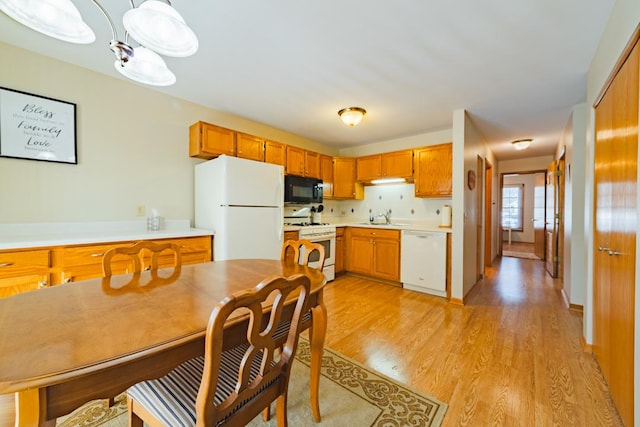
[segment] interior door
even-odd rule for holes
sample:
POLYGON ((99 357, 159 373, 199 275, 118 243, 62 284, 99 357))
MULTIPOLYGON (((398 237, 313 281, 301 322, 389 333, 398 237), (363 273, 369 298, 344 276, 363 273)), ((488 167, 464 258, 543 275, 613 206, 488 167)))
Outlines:
POLYGON ((556 199, 555 176, 556 164, 554 160, 549 166, 546 173, 546 201, 545 228, 546 268, 551 277, 557 277, 557 230, 556 199))
POLYGON ((533 224, 534 232, 534 254, 543 261, 545 258, 545 174, 541 173, 535 175, 534 190, 533 224))
POLYGON ((593 349, 624 425, 632 426, 634 421, 634 383, 635 283, 637 202, 638 115, 639 111, 640 48, 637 43, 618 72, 596 108, 596 116, 594 194, 594 338, 593 349))
POLYGON ((484 263, 485 267, 490 267, 493 261, 492 246, 493 236, 492 217, 493 219, 492 211, 493 205, 492 198, 493 200, 492 181, 492 165, 489 161, 485 159, 485 193, 484 200, 485 204, 484 215, 484 229, 485 233, 484 242, 484 263))
POLYGON ((483 210, 482 205, 483 199, 484 177, 484 164, 483 159, 479 156, 477 156, 476 175, 477 179, 476 192, 476 213, 475 217, 477 233, 476 248, 476 280, 480 280, 484 276, 483 255, 484 244, 483 239, 484 223, 482 219, 483 217, 483 210))

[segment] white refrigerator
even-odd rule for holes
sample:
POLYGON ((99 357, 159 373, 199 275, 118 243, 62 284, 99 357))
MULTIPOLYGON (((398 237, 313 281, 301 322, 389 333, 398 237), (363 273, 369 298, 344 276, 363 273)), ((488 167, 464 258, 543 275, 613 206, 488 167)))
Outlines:
POLYGON ((283 203, 284 171, 282 166, 265 163, 223 155, 195 166, 195 227, 214 231, 214 260, 245 259, 279 259, 283 240, 283 203))

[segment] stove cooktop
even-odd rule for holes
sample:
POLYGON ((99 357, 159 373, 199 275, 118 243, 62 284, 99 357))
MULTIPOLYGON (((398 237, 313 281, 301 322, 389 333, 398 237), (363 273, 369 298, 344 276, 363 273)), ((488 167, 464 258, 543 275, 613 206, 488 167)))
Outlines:
POLYGON ((285 223, 285 225, 297 226, 301 226, 305 227, 310 226, 324 226, 331 225, 328 223, 322 223, 304 222, 301 222, 297 223, 285 223))

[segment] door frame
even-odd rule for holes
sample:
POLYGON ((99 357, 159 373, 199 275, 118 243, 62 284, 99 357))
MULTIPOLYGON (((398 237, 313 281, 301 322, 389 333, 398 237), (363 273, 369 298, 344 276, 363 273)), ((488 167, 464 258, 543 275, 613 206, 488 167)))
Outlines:
MULTIPOLYGON (((522 171, 504 172, 500 173, 499 181, 498 196, 497 198, 498 202, 498 244, 498 255, 502 257, 503 251, 503 243, 502 219, 502 197, 504 182, 504 175, 525 175, 536 174, 540 173, 544 174, 546 180, 546 174, 547 170, 545 169, 543 170, 528 170, 522 171)), ((545 196, 545 205, 546 203, 546 194, 545 196)))
POLYGON ((487 159, 485 159, 485 167, 484 172, 485 178, 484 182, 485 186, 484 204, 485 202, 484 217, 484 267, 490 267, 493 261, 492 250, 492 243, 493 233, 492 220, 493 216, 492 211, 494 205, 493 198, 493 164, 487 159))

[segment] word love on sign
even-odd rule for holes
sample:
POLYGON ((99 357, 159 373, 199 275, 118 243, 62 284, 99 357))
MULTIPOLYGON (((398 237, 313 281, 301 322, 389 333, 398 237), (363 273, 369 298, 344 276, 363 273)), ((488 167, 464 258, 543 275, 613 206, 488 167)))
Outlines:
POLYGON ((77 164, 76 133, 76 108, 75 104, 13 90, 0 87, 0 157, 6 157, 77 164))

